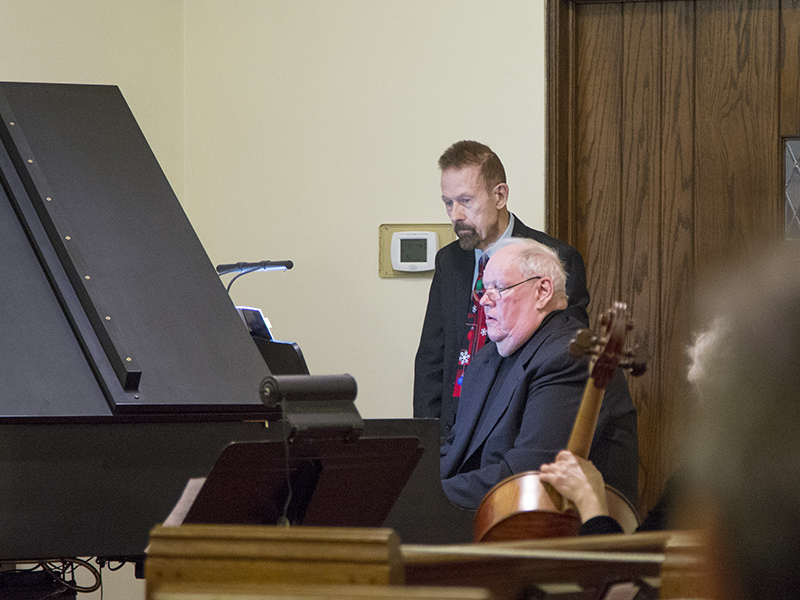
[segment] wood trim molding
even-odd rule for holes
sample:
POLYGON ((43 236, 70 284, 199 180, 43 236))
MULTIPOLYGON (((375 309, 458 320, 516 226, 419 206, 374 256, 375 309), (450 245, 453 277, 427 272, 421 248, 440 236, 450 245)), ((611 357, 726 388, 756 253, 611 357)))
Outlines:
POLYGON ((568 0, 548 0, 546 24, 546 67, 547 79, 546 102, 546 226, 549 234, 571 244, 573 235, 570 216, 571 181, 572 123, 570 118, 573 98, 572 62, 574 55, 572 27, 574 22, 573 9, 568 0))

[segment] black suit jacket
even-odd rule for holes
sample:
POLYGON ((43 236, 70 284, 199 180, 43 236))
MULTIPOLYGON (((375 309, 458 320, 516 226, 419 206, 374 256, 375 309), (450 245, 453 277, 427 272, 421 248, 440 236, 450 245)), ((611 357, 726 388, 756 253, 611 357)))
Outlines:
MULTIPOLYGON (((440 250, 436 256, 435 271, 429 294, 428 304, 415 363, 414 398, 414 416, 440 418, 441 438, 446 438, 454 422, 458 404, 452 395, 456 374, 457 360, 460 350, 465 347, 467 314, 471 307, 472 280, 475 267, 475 251, 464 251, 455 241, 440 250)), ((572 246, 525 225, 516 216, 512 236, 532 239, 556 249, 567 271, 566 291, 569 298, 568 314, 577 318, 584 326, 588 325, 587 306, 589 302, 584 262, 579 252, 572 246)))
MULTIPOLYGON (((444 490, 454 504, 473 511, 493 486, 513 474, 538 469, 541 464, 553 461, 560 450, 566 447, 588 377, 588 359, 576 359, 569 354, 569 345, 574 333, 583 323, 558 310, 548 317, 525 345, 518 350, 519 356, 494 397, 487 399, 501 361, 495 343, 489 343, 477 353, 466 373, 460 408, 454 429, 441 450, 441 473, 444 490)), ((635 504, 638 497, 638 450, 637 417, 624 375, 619 371, 612 383, 607 386, 589 458, 602 473, 606 482, 621 492, 635 504)))

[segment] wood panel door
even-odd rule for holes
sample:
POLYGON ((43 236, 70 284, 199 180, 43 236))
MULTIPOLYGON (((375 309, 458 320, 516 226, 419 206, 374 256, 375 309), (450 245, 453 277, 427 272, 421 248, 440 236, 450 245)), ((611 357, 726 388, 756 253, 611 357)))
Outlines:
POLYGON ((629 303, 637 331, 653 356, 647 375, 629 382, 639 414, 641 511, 653 506, 677 460, 675 437, 685 413, 687 348, 692 342, 694 292, 706 273, 751 245, 784 236, 783 158, 785 137, 800 135, 800 0, 697 0, 608 2, 548 0, 548 230, 578 248, 586 260, 592 322, 614 299, 629 303))

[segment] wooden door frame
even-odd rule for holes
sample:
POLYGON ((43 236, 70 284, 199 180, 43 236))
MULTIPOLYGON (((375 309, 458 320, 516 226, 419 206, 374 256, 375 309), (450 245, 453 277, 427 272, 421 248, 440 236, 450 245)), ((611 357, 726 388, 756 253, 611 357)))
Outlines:
POLYGON ((571 116, 574 112, 574 39, 575 19, 573 3, 565 0, 546 0, 546 79, 546 226, 549 234, 564 241, 575 244, 575 230, 572 201, 573 196, 572 173, 574 145, 574 124, 571 116))

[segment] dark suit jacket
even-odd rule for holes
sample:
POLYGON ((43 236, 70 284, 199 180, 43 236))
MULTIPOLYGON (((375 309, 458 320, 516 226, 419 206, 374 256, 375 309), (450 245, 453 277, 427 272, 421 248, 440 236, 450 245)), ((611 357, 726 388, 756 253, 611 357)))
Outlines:
MULTIPOLYGON (((512 474, 538 469, 541 464, 553 461, 558 451, 566 447, 588 377, 588 359, 576 359, 569 354, 569 345, 575 331, 583 326, 581 322, 568 316, 563 310, 551 314, 523 347, 519 349, 519 357, 492 402, 486 401, 501 359, 493 342, 477 353, 466 373, 458 416, 452 433, 441 450, 441 473, 444 490, 453 503, 463 508, 474 510, 493 486, 512 474), (487 413, 478 429, 481 412, 487 413)), ((620 371, 613 382, 607 386, 589 458, 602 473, 606 482, 620 491, 635 504, 638 498, 638 450, 637 417, 624 376, 620 371)))
MULTIPOLYGON (((435 271, 429 294, 427 309, 415 362, 414 401, 414 416, 440 418, 441 438, 446 438, 455 419, 457 403, 452 394, 456 374, 457 360, 460 350, 465 347, 467 315, 472 303, 471 293, 475 262, 474 251, 464 251, 455 241, 440 250, 436 256, 435 271)), ((568 313, 579 319, 584 326, 588 325, 587 306, 589 302, 584 262, 579 252, 571 246, 536 230, 526 227, 516 216, 512 236, 530 238, 556 249, 568 275, 566 289, 569 299, 568 313)))

